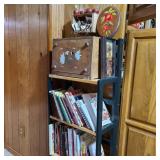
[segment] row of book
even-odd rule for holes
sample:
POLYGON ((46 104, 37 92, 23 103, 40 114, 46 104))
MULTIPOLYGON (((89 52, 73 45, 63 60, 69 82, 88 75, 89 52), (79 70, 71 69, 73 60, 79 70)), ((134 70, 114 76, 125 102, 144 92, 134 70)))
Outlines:
MULTIPOLYGON (((94 131, 96 130, 97 112, 97 94, 95 93, 85 93, 87 94, 82 93, 78 93, 73 89, 69 89, 71 90, 53 90, 49 91, 51 108, 52 108, 53 112, 52 111, 53 115, 54 116, 58 118, 71 124, 76 124, 76 125, 85 127, 94 131)), ((108 111, 103 101, 103 107, 102 122, 102 126, 111 123, 110 116, 108 111)))
MULTIPOLYGON (((95 137, 91 137, 91 136, 85 133, 83 134, 78 133, 78 130, 69 128, 67 128, 64 126, 60 125, 56 123, 52 123, 54 124, 49 124, 49 154, 55 156, 55 155, 64 156, 95 156, 96 154, 96 146, 95 137)), ((101 150, 103 156, 104 154, 103 147, 101 145, 101 150)))
POLYGON ((144 21, 133 24, 131 25, 137 29, 143 29, 156 28, 156 18, 152 19, 151 19, 144 21))

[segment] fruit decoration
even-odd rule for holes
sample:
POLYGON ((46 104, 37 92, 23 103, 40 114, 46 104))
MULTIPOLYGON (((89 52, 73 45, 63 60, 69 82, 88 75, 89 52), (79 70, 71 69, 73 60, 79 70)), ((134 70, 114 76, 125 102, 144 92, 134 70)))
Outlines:
POLYGON ((98 19, 97 25, 97 29, 100 36, 104 36, 111 37, 117 32, 120 22, 120 14, 117 8, 112 6, 111 6, 107 7, 107 8, 103 10, 98 19))

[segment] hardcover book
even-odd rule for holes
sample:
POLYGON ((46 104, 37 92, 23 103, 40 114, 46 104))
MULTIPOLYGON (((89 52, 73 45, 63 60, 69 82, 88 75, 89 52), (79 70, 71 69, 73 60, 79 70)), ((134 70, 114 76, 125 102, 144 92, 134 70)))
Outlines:
POLYGON ((54 124, 49 124, 48 128, 49 126, 49 155, 54 155, 54 138, 55 140, 54 133, 54 124))

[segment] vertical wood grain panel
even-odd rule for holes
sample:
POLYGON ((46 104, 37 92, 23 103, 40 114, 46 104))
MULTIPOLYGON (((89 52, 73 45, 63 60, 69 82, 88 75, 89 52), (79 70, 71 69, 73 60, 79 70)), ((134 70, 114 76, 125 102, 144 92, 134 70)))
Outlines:
POLYGON ((41 145, 39 142, 39 130, 40 122, 39 124, 40 110, 41 101, 40 98, 40 94, 41 94, 39 89, 40 85, 41 78, 40 73, 40 51, 39 46, 40 48, 40 43, 39 38, 40 40, 39 33, 39 5, 29 5, 29 43, 30 49, 29 60, 30 66, 29 70, 30 78, 30 89, 29 93, 30 97, 29 102, 30 103, 29 110, 29 115, 30 113, 29 120, 29 125, 31 134, 30 135, 30 155, 39 155, 39 146, 41 145))
POLYGON ((39 145, 40 151, 40 155, 48 155, 48 117, 48 112, 47 108, 48 100, 47 94, 48 96, 47 90, 48 86, 47 85, 49 70, 48 60, 49 60, 47 49, 47 37, 48 39, 46 32, 47 34, 47 16, 48 6, 46 5, 40 5, 40 43, 40 52, 41 56, 40 63, 40 78, 39 80, 41 84, 40 85, 40 92, 41 96, 40 100, 42 99, 41 103, 39 107, 40 111, 39 125, 40 133, 39 139, 40 147, 39 145), (41 76, 42 75, 44 76, 41 76), (44 118, 41 118, 42 117, 44 118))
POLYGON ((72 19, 73 15, 73 10, 75 9, 75 5, 71 4, 66 4, 64 7, 64 37, 73 37, 74 35, 73 30, 71 26, 72 19))
POLYGON ((16 20, 17 40, 17 54, 18 74, 18 90, 19 110, 19 128, 23 128, 25 133, 23 134, 25 135, 19 135, 20 141, 20 153, 24 155, 30 154, 29 153, 29 109, 28 111, 29 105, 29 60, 29 54, 28 35, 28 5, 17 5, 16 8, 16 20))
MULTIPOLYGON (((156 108, 155 104, 156 98, 153 96, 156 96, 155 87, 155 67, 156 49, 155 51, 156 46, 155 42, 156 36, 156 29, 146 29, 144 30, 134 30, 129 32, 129 39, 126 57, 126 65, 125 74, 123 86, 121 105, 121 113, 120 130, 119 155, 126 155, 127 148, 133 148, 132 143, 141 145, 141 141, 137 138, 137 139, 132 138, 128 139, 128 127, 133 126, 138 129, 145 130, 147 135, 144 134, 144 139, 148 139, 147 134, 149 132, 153 132, 154 136, 156 132, 155 124, 154 126, 155 120, 155 112, 156 108)), ((144 156, 143 147, 142 150, 135 152, 135 155, 144 156)), ((145 144, 148 149, 151 142, 152 147, 155 141, 149 141, 149 143, 145 144)), ((155 155, 155 148, 152 149, 152 155, 155 155)), ((141 136, 137 130, 136 137, 141 136)))
POLYGON ((14 149, 18 152, 19 152, 19 131, 19 113, 18 109, 19 109, 17 93, 17 73, 18 68, 17 63, 17 57, 16 40, 16 5, 10 5, 8 6, 9 8, 9 29, 10 47, 10 61, 11 59, 10 68, 11 69, 10 71, 11 79, 10 77, 11 89, 11 110, 12 114, 11 118, 12 128, 12 139, 13 143, 12 144, 14 149))
POLYGON ((64 4, 50 4, 49 7, 48 22, 49 20, 48 25, 49 23, 48 28, 48 40, 49 38, 48 45, 48 50, 51 51, 52 51, 52 42, 53 38, 62 38, 63 34, 64 20, 64 4))
POLYGON ((5 5, 5 33, 4 37, 5 41, 5 85, 4 89, 5 95, 5 146, 12 151, 18 155, 48 155, 48 137, 47 112, 48 112, 47 105, 48 107, 47 98, 47 80, 49 68, 48 67, 47 39, 47 21, 48 23, 47 14, 48 10, 47 5, 5 5), (20 136, 20 129, 22 128, 24 132, 20 136))
POLYGON ((10 82, 10 57, 9 40, 9 28, 8 5, 4 5, 4 127, 5 145, 12 145, 12 129, 11 120, 10 120, 12 116, 11 111, 11 86, 9 80, 10 82))
POLYGON ((131 104, 131 109, 130 114, 131 118, 141 121, 145 123, 155 124, 156 115, 155 110, 155 78, 156 74, 155 76, 156 65, 155 67, 156 61, 156 44, 155 46, 156 40, 154 39, 137 39, 137 48, 135 66, 134 76, 133 85, 133 90, 131 104))

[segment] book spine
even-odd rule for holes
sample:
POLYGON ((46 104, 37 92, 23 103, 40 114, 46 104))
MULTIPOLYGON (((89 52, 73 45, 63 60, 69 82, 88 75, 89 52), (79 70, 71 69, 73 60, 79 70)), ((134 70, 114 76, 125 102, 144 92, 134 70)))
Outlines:
POLYGON ((66 111, 61 100, 60 95, 60 94, 56 92, 56 95, 61 108, 63 114, 65 119, 68 123, 71 123, 66 111))
POLYGON ((77 110, 76 106, 75 105, 76 101, 74 97, 70 91, 69 93, 69 98, 71 102, 73 110, 74 110, 75 114, 79 124, 79 126, 83 126, 83 123, 82 123, 78 113, 77 110))
POLYGON ((66 156, 69 156, 69 150, 68 147, 69 149, 68 138, 68 134, 69 133, 65 132, 65 146, 66 152, 66 156))
MULTIPOLYGON (((90 116, 95 128, 96 128, 96 117, 94 113, 93 109, 90 102, 92 99, 89 94, 84 94, 83 95, 82 94, 83 100, 90 115, 90 116)), ((95 94, 94 98, 96 96, 95 94)))
POLYGON ((81 147, 80 141, 80 137, 77 133, 76 137, 77 141, 77 156, 80 156, 81 154, 81 149, 80 145, 81 147))
POLYGON ((78 100, 81 108, 85 116, 89 123, 91 128, 92 128, 93 131, 95 131, 95 128, 92 121, 87 109, 85 105, 82 100, 78 100))
POLYGON ((74 148, 73 147, 74 152, 74 156, 77 156, 77 142, 76 135, 77 135, 75 130, 73 128, 73 136, 74 148))
POLYGON ((73 113, 74 117, 74 121, 75 121, 77 125, 81 125, 80 124, 78 120, 77 114, 78 114, 75 108, 70 101, 70 98, 68 92, 66 92, 65 95, 70 105, 71 111, 73 113))
POLYGON ((64 120, 61 112, 60 107, 57 101, 56 96, 54 91, 51 92, 55 102, 58 113, 59 116, 61 120, 64 120))
POLYGON ((60 154, 60 135, 59 126, 57 126, 57 154, 61 155, 60 154))
POLYGON ((63 156, 63 149, 62 151, 63 146, 62 133, 63 135, 62 127, 63 126, 59 125, 59 132, 60 136, 59 134, 60 140, 60 156, 63 156))
POLYGON ((107 124, 111 123, 110 116, 108 111, 104 102, 103 101, 103 105, 102 118, 102 126, 106 125, 107 124))
POLYGON ((91 128, 88 121, 85 116, 82 110, 78 101, 76 101, 77 107, 80 113, 81 114, 84 121, 87 127, 87 128, 91 129, 91 128))
POLYGON ((54 155, 54 124, 49 124, 49 155, 54 155))
POLYGON ((81 112, 78 106, 77 107, 77 102, 76 104, 77 112, 81 120, 81 122, 82 122, 84 127, 86 127, 87 126, 85 121, 84 118, 84 117, 81 112))
POLYGON ((69 129, 68 127, 68 144, 69 148, 68 146, 69 152, 69 156, 73 156, 73 150, 72 137, 72 129, 69 129))
POLYGON ((71 122, 72 124, 73 122, 73 120, 68 108, 66 105, 65 100, 64 102, 64 97, 62 97, 64 96, 60 97, 64 107, 71 122))
POLYGON ((70 105, 71 105, 66 96, 66 94, 63 99, 65 104, 66 104, 66 108, 67 108, 70 115, 73 123, 76 124, 77 124, 75 118, 75 114, 74 116, 73 110, 72 110, 70 105))
MULTIPOLYGON (((56 154, 57 152, 57 138, 55 138, 54 143, 54 148, 56 154)), ((55 123, 55 128, 54 126, 55 130, 54 129, 55 133, 54 131, 54 137, 57 137, 57 123, 55 123)))

